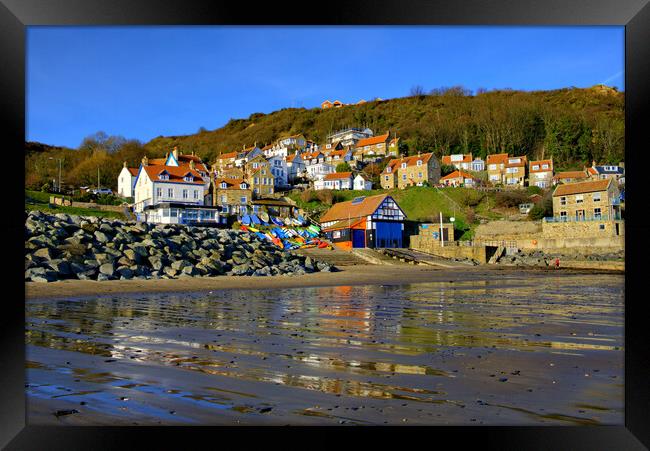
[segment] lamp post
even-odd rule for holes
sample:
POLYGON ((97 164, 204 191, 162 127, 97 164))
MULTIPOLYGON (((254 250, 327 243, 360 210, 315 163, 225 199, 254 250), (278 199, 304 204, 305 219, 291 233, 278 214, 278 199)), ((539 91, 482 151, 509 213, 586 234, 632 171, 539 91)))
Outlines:
POLYGON ((61 181, 62 163, 62 159, 59 158, 49 157, 49 160, 58 160, 59 166, 58 182, 57 186, 57 190, 60 194, 61 190, 61 181))

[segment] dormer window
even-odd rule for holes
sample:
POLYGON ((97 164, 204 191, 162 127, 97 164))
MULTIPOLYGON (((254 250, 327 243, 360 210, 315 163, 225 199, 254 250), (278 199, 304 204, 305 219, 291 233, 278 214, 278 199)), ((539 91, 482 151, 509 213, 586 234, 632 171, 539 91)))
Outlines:
POLYGON ((194 181, 194 177, 190 174, 188 174, 184 176, 184 181, 188 182, 192 182, 194 181))
POLYGON ((407 167, 407 163, 405 162, 401 164, 401 168, 403 168, 403 169, 407 167))
POLYGON ((539 170, 539 165, 533 165, 533 170, 539 170))
POLYGON ((222 182, 220 185, 220 186, 222 189, 226 189, 227 188, 227 184, 226 182, 222 182))
POLYGON ((390 166, 389 166, 386 168, 386 172, 389 173, 393 172, 392 171, 392 167, 390 166))
POLYGON ((547 164, 543 164, 542 167, 544 169, 548 169, 549 167, 549 165, 547 164))
POLYGON ((258 168, 258 163, 256 162, 253 163, 253 168, 256 169, 258 168))
POLYGON ((422 160, 417 160, 417 166, 422 166, 422 160))
POLYGON ((247 183, 241 183, 240 186, 241 189, 247 189, 248 187, 247 183))
POLYGON ((159 179, 162 180, 169 180, 169 174, 165 171, 164 171, 159 174, 159 179))

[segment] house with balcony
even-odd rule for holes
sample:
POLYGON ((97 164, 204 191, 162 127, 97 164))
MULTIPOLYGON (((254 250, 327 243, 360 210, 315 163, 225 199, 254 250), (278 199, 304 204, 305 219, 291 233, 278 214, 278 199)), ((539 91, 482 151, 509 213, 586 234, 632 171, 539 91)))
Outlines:
POLYGON ((620 220, 620 195, 617 184, 613 178, 557 185, 553 194, 553 212, 555 221, 565 221, 569 222, 576 221, 599 220, 620 220))
POLYGON ((187 164, 178 165, 150 164, 146 155, 141 162, 134 185, 134 211, 138 220, 147 222, 162 223, 200 224, 208 225, 221 223, 217 209, 212 206, 209 194, 210 181, 209 174, 205 173, 205 177, 201 175, 202 170, 198 169, 193 159, 187 164))
POLYGON ((551 158, 546 160, 540 160, 530 161, 529 166, 529 186, 536 186, 543 189, 550 187, 553 183, 553 162, 551 158))
POLYGON ((508 186, 513 186, 518 185, 523 187, 525 183, 526 178, 527 156, 517 156, 515 157, 508 157, 504 164, 504 184, 508 186))

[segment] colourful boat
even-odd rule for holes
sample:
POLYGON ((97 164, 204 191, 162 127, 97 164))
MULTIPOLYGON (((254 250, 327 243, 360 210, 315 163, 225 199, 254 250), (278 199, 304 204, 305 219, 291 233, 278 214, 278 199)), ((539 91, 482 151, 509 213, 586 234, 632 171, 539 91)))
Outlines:
POLYGON ((276 217, 271 217, 271 222, 275 224, 276 225, 280 226, 284 226, 285 225, 283 221, 280 218, 276 217))
POLYGON ((260 229, 257 229, 253 227, 249 226, 248 229, 250 231, 255 233, 260 231, 258 230, 260 229))
POLYGON ((243 224, 240 228, 241 231, 248 231, 248 228, 244 225, 243 224))
POLYGON ((265 212, 263 211, 258 214, 258 215, 261 220, 262 221, 268 223, 269 221, 269 215, 265 212))
POLYGON ((249 225, 251 223, 251 219, 250 216, 246 215, 244 215, 241 220, 241 223, 245 225, 249 225))

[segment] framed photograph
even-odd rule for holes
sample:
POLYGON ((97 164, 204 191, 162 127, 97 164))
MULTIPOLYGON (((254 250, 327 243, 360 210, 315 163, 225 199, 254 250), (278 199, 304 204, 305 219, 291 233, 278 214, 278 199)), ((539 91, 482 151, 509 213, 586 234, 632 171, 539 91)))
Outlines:
POLYGON ((302 5, 255 5, 143 0, 136 2, 4 0, 0 3, 1 111, 7 130, 4 155, 25 172, 11 170, 7 197, 5 281, 16 291, 5 299, 0 445, 9 449, 109 449, 146 445, 155 437, 168 446, 189 436, 214 441, 215 434, 240 432, 233 426, 292 426, 385 431, 391 426, 443 435, 459 444, 479 443, 495 449, 645 449, 649 446, 648 345, 643 335, 644 222, 640 198, 644 119, 648 108, 649 8, 646 1, 576 2, 341 2, 309 13, 302 5))

